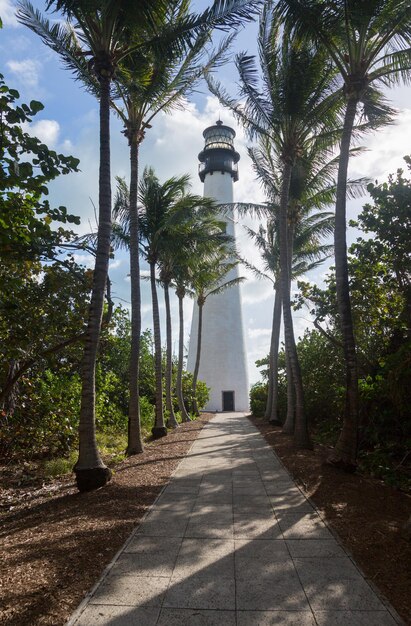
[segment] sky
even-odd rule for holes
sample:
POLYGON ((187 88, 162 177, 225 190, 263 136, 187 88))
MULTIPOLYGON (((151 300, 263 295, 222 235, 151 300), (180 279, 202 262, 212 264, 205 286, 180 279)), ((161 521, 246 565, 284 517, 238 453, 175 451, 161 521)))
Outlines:
MULTIPOLYGON (((45 46, 38 37, 16 22, 13 0, 0 0, 0 16, 4 22, 0 34, 1 70, 9 86, 19 90, 22 102, 38 99, 46 106, 35 118, 29 130, 51 148, 80 158, 80 173, 61 177, 49 185, 51 204, 68 206, 69 212, 81 216, 81 233, 95 229, 94 208, 98 203, 98 102, 82 88, 62 66, 56 54, 45 46)), ((157 116, 141 147, 140 162, 141 172, 145 165, 153 166, 161 182, 172 176, 188 173, 192 178, 192 192, 202 194, 202 184, 198 177, 198 154, 203 147, 202 130, 219 119, 236 130, 235 148, 240 153, 239 180, 233 188, 236 202, 263 202, 264 196, 254 176, 246 150, 248 143, 242 129, 207 90, 205 83, 183 109, 168 115, 157 116)), ((389 174, 404 166, 403 156, 411 153, 411 87, 401 87, 391 91, 389 97, 398 112, 395 124, 360 141, 368 150, 351 162, 349 175, 353 177, 367 176, 373 181, 383 182, 389 174)), ((247 280, 242 284, 243 314, 250 383, 256 382, 260 377, 254 361, 268 355, 273 303, 273 290, 270 282, 257 280, 244 270, 247 280)), ((113 185, 115 176, 129 177, 128 147, 120 123, 113 114, 111 130, 111 157, 113 185)), ((129 308, 129 266, 125 252, 115 256, 110 265, 113 296, 124 306, 129 308)), ((258 265, 258 254, 244 231, 244 224, 257 228, 258 222, 249 218, 237 221, 237 243, 241 253, 247 260, 258 265)), ((240 51, 256 52, 257 24, 247 24, 238 34, 233 50, 233 56, 240 51)), ((142 328, 151 328, 151 303, 148 283, 142 282, 142 328)), ((236 95, 236 78, 234 66, 230 63, 219 71, 217 76, 231 94, 236 95)), ((295 332, 298 337, 313 324, 307 310, 294 313, 295 332)), ((309 280, 322 284, 332 260, 306 276, 309 280)), ((354 219, 367 199, 366 197, 348 202, 347 219, 354 219)), ((185 307, 185 338, 188 345, 193 302, 187 301, 185 307)), ((174 337, 177 337, 177 300, 173 298, 174 337)), ((210 3, 205 0, 198 0, 193 4, 194 10, 204 10, 210 3)), ((77 261, 91 267, 94 261, 86 255, 78 255, 77 261)), ((353 228, 348 229, 348 243, 354 241, 359 233, 353 228)), ((33 5, 44 12, 45 2, 34 0, 33 5)))

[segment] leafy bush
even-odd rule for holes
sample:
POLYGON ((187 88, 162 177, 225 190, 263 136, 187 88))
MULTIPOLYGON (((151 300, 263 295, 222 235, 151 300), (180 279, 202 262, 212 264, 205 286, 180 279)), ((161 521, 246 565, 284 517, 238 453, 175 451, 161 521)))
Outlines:
POLYGON ((47 369, 42 375, 31 379, 25 378, 20 382, 19 397, 19 402, 14 411, 3 415, 1 433, 2 448, 0 452, 6 455, 16 453, 27 458, 51 455, 61 455, 68 452, 77 438, 77 434, 81 387, 78 375, 61 372, 57 374, 47 369))
POLYGON ((149 400, 146 396, 140 396, 140 415, 141 425, 142 431, 148 434, 151 430, 154 424, 154 406, 149 400))
POLYGON ((305 408, 308 419, 311 424, 318 424, 323 421, 327 421, 340 415, 343 409, 344 393, 344 369, 342 361, 342 352, 334 346, 321 334, 316 330, 306 330, 303 336, 299 341, 297 347, 304 387, 305 408))
POLYGON ((121 389, 123 382, 115 371, 103 371, 99 364, 96 369, 96 421, 97 427, 101 430, 107 429, 123 430, 127 430, 128 412, 128 405, 124 406, 121 396, 121 389))
POLYGON ((250 394, 250 408, 253 415, 257 417, 264 417, 267 401, 267 395, 268 391, 267 384, 265 383, 258 382, 251 387, 250 394))
MULTIPOLYGON (((201 381, 197 381, 196 391, 196 395, 197 405, 200 410, 204 408, 207 403, 209 399, 209 394, 210 390, 206 383, 200 380, 201 381)), ((183 394, 184 392, 184 379, 183 381, 183 394)))

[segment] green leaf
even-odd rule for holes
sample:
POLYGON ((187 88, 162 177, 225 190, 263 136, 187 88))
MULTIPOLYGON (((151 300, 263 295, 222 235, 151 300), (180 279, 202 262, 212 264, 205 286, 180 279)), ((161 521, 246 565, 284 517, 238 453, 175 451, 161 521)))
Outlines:
POLYGON ((44 105, 40 102, 35 100, 32 100, 30 103, 30 107, 33 115, 44 109, 44 105))

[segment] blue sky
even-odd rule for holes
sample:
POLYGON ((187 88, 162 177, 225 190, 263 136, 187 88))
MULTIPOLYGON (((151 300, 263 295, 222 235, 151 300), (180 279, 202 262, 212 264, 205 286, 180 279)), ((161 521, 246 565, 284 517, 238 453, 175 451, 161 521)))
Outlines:
MULTIPOLYGON (((12 0, 0 0, 0 15, 5 26, 0 32, 1 72, 5 75, 6 83, 20 91, 22 102, 38 98, 46 107, 35 119, 32 131, 51 147, 79 158, 81 173, 60 178, 51 185, 51 201, 58 205, 63 204, 73 213, 82 216, 82 233, 95 226, 93 203, 97 206, 98 154, 98 104, 63 68, 56 55, 41 43, 40 39, 16 22, 12 0)), ((184 111, 177 111, 171 116, 159 115, 148 132, 141 150, 141 168, 145 165, 153 166, 161 180, 187 172, 192 176, 193 192, 202 193, 202 186, 197 174, 198 161, 197 156, 203 145, 202 131, 207 126, 214 123, 219 116, 237 131, 236 148, 242 157, 239 164, 240 178, 234 188, 235 200, 240 201, 263 201, 263 196, 254 178, 246 152, 247 142, 242 131, 228 113, 224 111, 203 85, 201 93, 188 102, 184 111)), ((411 88, 402 87, 390 92, 390 98, 399 111, 396 124, 361 142, 370 149, 350 165, 352 176, 366 176, 381 181, 403 164, 402 157, 411 151, 411 88)), ((253 363, 268 353, 273 300, 272 285, 249 278, 242 287, 245 329, 251 382, 258 380, 258 370, 253 363)), ((118 120, 112 116, 112 175, 128 176, 128 149, 118 120)), ((123 252, 112 261, 110 272, 114 293, 126 307, 129 298, 128 260, 123 252)), ((233 53, 243 49, 255 54, 256 24, 248 24, 239 32, 233 53)), ((258 263, 255 251, 243 231, 242 223, 237 223, 237 235, 242 254, 252 262, 258 263)), ((219 77, 230 92, 235 93, 236 77, 231 64, 221 70, 219 77)), ((148 285, 143 284, 143 327, 151 327, 151 309, 148 285)), ((295 315, 296 332, 301 335, 306 327, 311 325, 308 312, 302 311, 295 315)), ((348 217, 355 217, 366 199, 349 202, 348 217)), ((186 344, 189 336, 192 302, 186 302, 186 344)), ((320 268, 309 279, 317 281, 323 280, 329 264, 320 268)), ((199 0, 192 5, 198 10, 204 9, 210 2, 199 0)), ((35 0, 33 5, 43 11, 45 3, 35 0)), ((349 232, 349 240, 354 241, 356 234, 352 228, 349 232)), ((177 303, 173 302, 174 319, 177 319, 177 303)), ((80 257, 85 264, 91 263, 90 259, 80 257)))

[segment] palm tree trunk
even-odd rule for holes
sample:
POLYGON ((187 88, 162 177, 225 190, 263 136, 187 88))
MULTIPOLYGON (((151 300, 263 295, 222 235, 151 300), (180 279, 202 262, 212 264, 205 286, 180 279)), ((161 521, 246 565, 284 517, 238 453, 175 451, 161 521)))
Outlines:
POLYGON ((74 469, 77 485, 80 492, 89 491, 103 486, 111 479, 111 471, 105 466, 98 452, 95 434, 95 370, 103 311, 104 300, 108 271, 111 236, 111 193, 110 170, 110 77, 102 76, 100 80, 100 157, 99 180, 99 209, 97 247, 91 298, 81 371, 82 388, 79 429, 79 457, 74 469))
MULTIPOLYGON (((285 434, 294 434, 295 428, 295 413, 296 407, 295 396, 296 398, 295 383, 293 377, 289 352, 286 348, 285 352, 287 384, 287 410, 286 419, 282 429, 285 434)), ((287 237, 288 245, 288 270, 289 274, 288 287, 288 292, 291 299, 291 285, 292 265, 293 253, 294 231, 294 227, 288 225, 287 237)), ((295 344, 295 338, 293 332, 293 339, 295 344)))
POLYGON ((154 340, 155 352, 155 368, 156 390, 155 413, 155 423, 152 432, 154 438, 159 438, 168 434, 164 423, 163 404, 162 375, 162 359, 161 344, 160 321, 155 272, 155 262, 150 262, 150 278, 152 299, 153 319, 154 340))
POLYGON ((284 433, 292 435, 295 429, 295 388, 293 379, 289 354, 286 349, 285 353, 286 365, 287 389, 287 408, 286 419, 282 428, 282 430, 284 433))
POLYGON ((179 408, 181 414, 182 422, 186 422, 191 421, 184 403, 182 383, 183 362, 184 344, 184 322, 183 299, 184 297, 179 290, 179 293, 177 293, 179 305, 179 337, 178 360, 178 365, 176 389, 177 397, 179 408))
POLYGON ((292 372, 296 393, 296 415, 294 437, 294 442, 297 447, 302 448, 311 448, 312 446, 309 435, 304 410, 304 397, 301 372, 294 337, 289 286, 289 261, 288 257, 289 251, 287 232, 287 214, 290 182, 292 167, 291 163, 284 163, 280 208, 280 261, 283 301, 284 329, 286 349, 289 353, 292 372))
POLYGON ((271 423, 278 423, 278 363, 279 341, 281 321, 281 314, 282 302, 280 285, 276 285, 275 290, 275 296, 273 314, 271 339, 270 354, 269 381, 269 391, 267 405, 266 417, 271 423))
POLYGON ((178 428, 178 423, 175 416, 173 407, 172 388, 172 333, 171 316, 169 292, 169 283, 165 282, 164 287, 164 291, 166 315, 166 371, 165 375, 166 395, 166 407, 169 414, 167 427, 173 428, 178 428))
POLYGON ((202 327, 202 323, 203 309, 204 303, 198 302, 198 326, 197 345, 197 349, 195 365, 193 374, 192 393, 192 401, 193 413, 198 416, 199 414, 196 396, 196 390, 201 354, 202 327))
POLYGON ((269 357, 268 374, 267 395, 266 406, 265 411, 264 418, 268 420, 270 419, 273 398, 274 372, 272 366, 272 350, 271 346, 273 337, 272 333, 271 336, 270 348, 269 357))
POLYGON ((139 396, 139 364, 140 350, 141 316, 140 276, 139 255, 139 233, 137 199, 138 173, 138 162, 139 144, 136 138, 130 137, 130 200, 129 204, 130 230, 130 270, 131 292, 131 346, 129 368, 129 405, 128 428, 128 442, 126 453, 129 456, 143 452, 144 448, 142 439, 141 430, 139 396))
POLYGON ((273 347, 274 325, 274 320, 275 300, 274 305, 271 336, 270 345, 269 359, 268 368, 268 379, 267 396, 266 407, 264 417, 268 420, 270 419, 273 397, 274 376, 273 359, 273 347))
POLYGON ((350 299, 347 254, 346 229, 346 193, 350 143, 357 107, 357 101, 351 97, 347 103, 341 142, 337 186, 334 240, 337 302, 343 340, 346 371, 346 391, 345 410, 342 431, 335 447, 329 458, 329 462, 339 466, 348 471, 352 471, 356 466, 358 439, 358 373, 356 349, 350 299))

